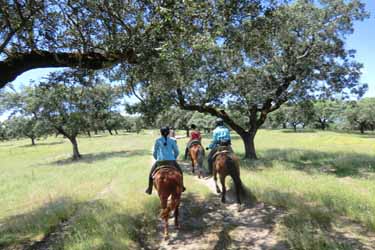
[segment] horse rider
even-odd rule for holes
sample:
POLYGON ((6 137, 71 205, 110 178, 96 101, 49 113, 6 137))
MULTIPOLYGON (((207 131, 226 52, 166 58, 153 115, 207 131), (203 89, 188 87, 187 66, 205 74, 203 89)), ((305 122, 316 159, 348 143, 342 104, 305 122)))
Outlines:
POLYGON ((206 150, 211 149, 211 150, 208 156, 208 164, 209 174, 212 174, 213 157, 214 157, 217 151, 219 146, 228 146, 232 152, 231 145, 231 139, 230 132, 228 128, 224 126, 224 122, 222 118, 217 118, 215 122, 216 123, 216 127, 213 132, 213 136, 211 144, 206 148, 206 150))
MULTIPOLYGON (((175 167, 181 174, 183 176, 182 171, 176 160, 178 156, 179 152, 176 140, 172 139, 168 136, 170 132, 169 127, 162 127, 160 130, 161 136, 155 142, 153 152, 153 156, 156 161, 153 165, 150 172, 149 176, 149 180, 148 187, 145 192, 148 194, 152 194, 153 184, 153 174, 156 169, 160 166, 165 165, 171 165, 175 167)), ((185 188, 183 184, 183 191, 185 191, 185 188)))
POLYGON ((190 139, 186 146, 184 160, 187 160, 187 156, 188 156, 189 149, 192 145, 193 141, 195 143, 201 143, 201 134, 199 130, 197 128, 195 124, 191 124, 191 128, 192 130, 190 134, 190 139))

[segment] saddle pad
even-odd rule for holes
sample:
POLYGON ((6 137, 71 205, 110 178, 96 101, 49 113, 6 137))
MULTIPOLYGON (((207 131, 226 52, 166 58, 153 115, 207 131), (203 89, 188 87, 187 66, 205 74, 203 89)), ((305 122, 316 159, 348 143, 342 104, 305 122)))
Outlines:
POLYGON ((228 150, 222 150, 224 151, 219 151, 214 154, 212 158, 213 159, 217 158, 215 157, 218 156, 220 154, 228 154, 228 157, 232 158, 232 152, 228 150))
POLYGON ((172 168, 177 170, 177 168, 175 166, 171 165, 161 165, 155 168, 157 169, 154 170, 152 174, 152 175, 153 180, 156 174, 160 169, 167 168, 172 168))
POLYGON ((201 145, 201 142, 198 140, 194 140, 190 142, 189 148, 193 146, 193 145, 197 145, 197 144, 201 145))

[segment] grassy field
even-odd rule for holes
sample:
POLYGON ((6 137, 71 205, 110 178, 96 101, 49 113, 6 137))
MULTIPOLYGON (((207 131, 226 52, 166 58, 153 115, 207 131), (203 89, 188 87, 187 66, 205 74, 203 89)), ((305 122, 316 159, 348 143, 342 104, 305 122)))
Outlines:
MULTIPOLYGON (((56 240, 57 246, 53 249, 139 249, 143 238, 155 236, 159 201, 155 195, 151 197, 144 194, 151 161, 151 151, 153 140, 158 134, 154 131, 146 131, 140 134, 123 134, 116 136, 102 135, 90 138, 78 138, 83 160, 71 163, 70 159, 71 145, 61 137, 38 141, 38 146, 29 146, 29 140, 12 141, 0 143, 0 236, 0 248, 11 249, 19 249, 43 238, 66 222, 63 238, 56 240)), ((349 239, 342 231, 349 232, 366 242, 366 233, 375 231, 375 138, 370 135, 345 134, 330 132, 291 133, 287 131, 273 131, 261 130, 257 136, 256 144, 260 161, 242 161, 242 178, 244 183, 261 201, 285 208, 287 212, 281 224, 282 235, 294 249, 351 249, 349 239)), ((186 176, 186 185, 190 194, 205 196, 209 193, 208 189, 190 176, 186 176)), ((234 135, 234 149, 239 155, 243 154, 242 142, 234 135)), ((179 140, 179 148, 183 151, 186 140, 179 140)))

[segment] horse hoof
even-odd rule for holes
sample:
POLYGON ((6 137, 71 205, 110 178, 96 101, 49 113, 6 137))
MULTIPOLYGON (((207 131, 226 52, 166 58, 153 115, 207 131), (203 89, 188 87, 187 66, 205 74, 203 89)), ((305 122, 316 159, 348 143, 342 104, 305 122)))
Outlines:
POLYGON ((219 195, 221 192, 218 188, 216 191, 219 195))

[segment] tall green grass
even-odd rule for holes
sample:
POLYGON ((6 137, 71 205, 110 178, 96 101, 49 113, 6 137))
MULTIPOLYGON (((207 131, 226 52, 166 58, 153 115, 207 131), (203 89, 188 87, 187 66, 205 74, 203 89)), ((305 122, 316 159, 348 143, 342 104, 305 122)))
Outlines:
MULTIPOLYGON (((118 136, 102 135, 90 138, 79 138, 79 144, 83 159, 77 163, 70 160, 71 147, 68 141, 61 138, 50 138, 38 141, 39 145, 31 147, 28 140, 11 141, 0 143, 0 248, 9 248, 22 244, 28 244, 41 239, 50 232, 56 230, 62 221, 69 221, 70 227, 64 228, 64 236, 55 248, 68 249, 137 249, 145 238, 150 239, 157 234, 155 225, 158 220, 159 199, 144 194, 151 162, 151 150, 154 139, 157 135, 157 131, 146 131, 140 134, 122 134, 118 136)), ((344 218, 356 221, 371 230, 375 231, 375 167, 375 139, 365 136, 327 132, 289 133, 282 131, 261 130, 255 139, 259 160, 255 161, 242 161, 241 175, 246 186, 262 201, 286 208, 287 214, 282 222, 283 236, 294 249, 350 249, 351 245, 340 244, 328 232, 344 218)), ((189 194, 209 196, 209 190, 189 176, 185 178, 189 194)), ((238 136, 234 136, 233 142, 236 153, 243 156, 243 145, 238 136)), ((178 142, 182 154, 187 140, 183 139, 178 142)), ((202 142, 207 145, 209 138, 202 142)))

